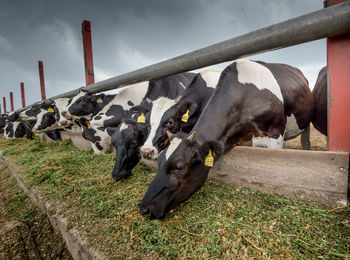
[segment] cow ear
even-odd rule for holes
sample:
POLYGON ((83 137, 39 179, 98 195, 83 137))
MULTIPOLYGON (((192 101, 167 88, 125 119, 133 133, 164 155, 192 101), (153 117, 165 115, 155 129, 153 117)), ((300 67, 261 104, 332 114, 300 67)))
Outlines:
POLYGON ((113 136, 118 128, 114 127, 107 127, 107 132, 109 136, 113 136))
POLYGON ((183 116, 183 115, 188 114, 189 119, 196 111, 198 106, 198 104, 197 103, 189 101, 185 101, 187 102, 183 102, 180 106, 179 111, 180 120, 183 116))
POLYGON ((204 163, 204 165, 209 167, 213 167, 214 163, 221 157, 224 152, 224 145, 221 141, 213 140, 209 140, 211 141, 206 141, 201 145, 200 150, 200 158, 204 163))

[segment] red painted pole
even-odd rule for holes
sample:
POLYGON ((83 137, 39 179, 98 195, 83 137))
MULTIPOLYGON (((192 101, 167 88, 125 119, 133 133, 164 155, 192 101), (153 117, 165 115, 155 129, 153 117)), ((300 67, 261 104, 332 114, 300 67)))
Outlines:
POLYGON ((10 98, 11 112, 14 111, 14 107, 13 96, 13 92, 10 92, 10 98))
POLYGON ((0 108, 0 115, 2 115, 1 110, 1 105, 0 108))
POLYGON ((25 104, 25 95, 24 88, 24 84, 22 81, 20 84, 21 89, 21 93, 22 107, 23 107, 27 106, 25 104))
MULTIPOLYGON (((328 75, 329 79, 328 88, 328 150, 333 151, 341 151, 350 152, 350 118, 349 113, 350 107, 349 103, 350 97, 350 33, 338 36, 327 38, 327 60, 329 71, 328 75)), ((334 5, 346 1, 344 0, 326 0, 326 6, 334 5)))
POLYGON ((3 99, 4 111, 5 115, 7 113, 6 108, 6 99, 4 96, 3 99))
POLYGON ((84 20, 82 24, 82 35, 83 41, 84 61, 85 71, 86 85, 95 84, 94 75, 93 61, 92 46, 91 29, 91 25, 90 21, 84 20))
POLYGON ((39 72, 40 82, 41 90, 41 94, 42 100, 46 99, 45 84, 44 80, 43 63, 42 61, 38 61, 39 72))

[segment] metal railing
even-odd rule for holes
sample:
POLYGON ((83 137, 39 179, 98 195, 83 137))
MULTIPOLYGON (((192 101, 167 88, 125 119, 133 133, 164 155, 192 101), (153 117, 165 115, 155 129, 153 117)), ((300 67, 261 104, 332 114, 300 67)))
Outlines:
MULTIPOLYGON (((178 73, 192 70, 256 54, 279 49, 324 38, 344 34, 350 32, 350 1, 336 5, 273 25, 203 48, 167 60, 93 84, 82 88, 94 93, 111 90, 135 83, 178 73)), ((76 89, 50 98, 52 100, 65 97, 72 97, 78 93, 80 89, 76 89)), ((19 113, 32 105, 17 110, 19 113)))

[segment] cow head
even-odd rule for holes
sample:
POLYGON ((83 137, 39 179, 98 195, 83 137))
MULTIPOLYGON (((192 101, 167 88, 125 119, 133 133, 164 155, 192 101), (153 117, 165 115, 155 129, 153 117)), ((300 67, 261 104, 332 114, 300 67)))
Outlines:
POLYGON ((54 104, 46 103, 42 103, 40 107, 40 111, 37 115, 37 120, 34 126, 33 125, 33 130, 34 132, 38 132, 50 129, 57 126, 57 122, 59 119, 59 114, 57 109, 55 105, 54 104))
POLYGON ((176 100, 170 99, 165 97, 161 97, 151 102, 152 105, 150 110, 148 113, 149 121, 149 126, 150 128, 148 137, 144 144, 141 148, 141 153, 144 158, 156 160, 158 156, 159 149, 152 144, 157 142, 159 146, 161 146, 167 142, 167 138, 164 138, 165 135, 161 132, 163 129, 158 130, 160 124, 162 120, 164 113, 168 111, 172 107, 176 104, 176 100))
POLYGON ((142 214, 152 219, 157 219, 161 218, 170 210, 188 199, 198 190, 203 186, 208 175, 209 170, 212 166, 210 162, 215 163, 223 153, 224 149, 222 142, 214 140, 212 141, 206 141, 200 144, 196 141, 195 132, 186 137, 181 133, 172 136, 171 143, 167 149, 162 152, 158 160, 158 171, 156 176, 150 185, 145 195, 140 204, 140 209, 142 214))
POLYGON ((96 115, 96 108, 102 103, 105 96, 105 94, 100 94, 98 95, 92 94, 87 91, 81 89, 79 93, 75 96, 70 99, 67 106, 66 107, 62 112, 63 116, 70 119, 73 116, 80 118, 83 117, 87 118, 91 118, 95 113, 96 115))
POLYGON ((146 138, 148 131, 148 127, 146 123, 139 122, 132 120, 126 120, 126 121, 121 123, 121 124, 115 132, 112 137, 112 143, 116 150, 116 160, 114 168, 112 173, 112 177, 117 181, 128 178, 131 175, 131 171, 141 159, 140 154, 140 147, 144 142, 146 138))
POLYGON ((17 120, 13 122, 8 122, 5 127, 5 132, 4 134, 5 138, 20 138, 26 135, 27 133, 27 129, 24 122, 20 119, 17 120))

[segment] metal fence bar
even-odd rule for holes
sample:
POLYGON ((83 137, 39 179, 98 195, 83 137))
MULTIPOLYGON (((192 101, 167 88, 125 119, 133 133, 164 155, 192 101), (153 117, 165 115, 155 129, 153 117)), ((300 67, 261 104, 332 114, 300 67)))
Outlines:
MULTIPOLYGON (((327 8, 260 29, 201 49, 161 62, 127 73, 82 88, 93 93, 115 89, 127 85, 143 81, 191 70, 256 54, 287 47, 331 36, 339 35, 350 32, 350 1, 327 8)), ((77 89, 49 98, 52 99, 75 96, 80 90, 77 89)))

